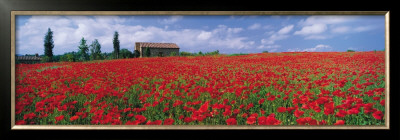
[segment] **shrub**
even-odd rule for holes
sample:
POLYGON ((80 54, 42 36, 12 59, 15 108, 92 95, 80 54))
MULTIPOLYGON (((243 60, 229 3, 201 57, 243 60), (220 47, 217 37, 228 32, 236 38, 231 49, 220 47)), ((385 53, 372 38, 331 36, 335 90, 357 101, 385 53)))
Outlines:
POLYGON ((176 52, 172 52, 171 51, 170 56, 176 56, 177 53, 176 52))
POLYGON ((51 60, 52 59, 48 56, 44 56, 44 58, 43 56, 41 62, 50 62, 51 60))

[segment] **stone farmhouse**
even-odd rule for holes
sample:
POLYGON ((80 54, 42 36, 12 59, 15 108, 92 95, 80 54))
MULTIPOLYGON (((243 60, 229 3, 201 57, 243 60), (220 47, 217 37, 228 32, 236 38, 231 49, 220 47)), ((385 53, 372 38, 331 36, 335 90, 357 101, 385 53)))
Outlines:
POLYGON ((35 56, 16 56, 16 63, 31 64, 40 63, 42 59, 38 54, 35 54, 35 56))
POLYGON ((179 54, 179 46, 178 46, 174 43, 162 43, 144 42, 135 42, 135 51, 136 49, 139 53, 141 58, 146 56, 145 53, 146 48, 148 47, 150 51, 150 57, 158 56, 159 57, 170 56, 174 51, 176 56, 180 55, 179 54))

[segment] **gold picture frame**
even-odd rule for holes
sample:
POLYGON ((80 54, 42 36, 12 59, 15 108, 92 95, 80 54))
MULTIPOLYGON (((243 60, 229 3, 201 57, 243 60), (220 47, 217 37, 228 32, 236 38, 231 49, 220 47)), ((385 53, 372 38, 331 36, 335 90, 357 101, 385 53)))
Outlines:
POLYGON ((265 130, 272 129, 276 130, 283 129, 309 129, 313 130, 326 129, 381 129, 386 130, 390 129, 390 107, 389 103, 390 95, 389 87, 390 75, 389 71, 390 67, 389 62, 390 42, 389 38, 390 18, 390 11, 11 11, 11 130, 222 130, 243 130, 241 129, 250 130, 265 130), (157 126, 138 125, 134 126, 128 125, 15 125, 15 53, 16 37, 15 33, 16 29, 16 16, 20 15, 384 15, 385 17, 385 88, 386 92, 385 101, 386 99, 385 108, 385 126, 219 126, 221 125, 213 126, 195 126, 189 125, 157 126))

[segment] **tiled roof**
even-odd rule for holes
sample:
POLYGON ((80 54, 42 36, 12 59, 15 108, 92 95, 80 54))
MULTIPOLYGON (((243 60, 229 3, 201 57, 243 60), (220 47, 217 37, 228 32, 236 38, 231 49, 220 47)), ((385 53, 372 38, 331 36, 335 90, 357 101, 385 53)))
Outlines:
POLYGON ((179 46, 178 46, 174 43, 161 43, 145 42, 135 42, 140 44, 139 46, 143 47, 156 48, 179 48, 179 46))
POLYGON ((41 59, 41 57, 31 56, 18 56, 17 55, 16 60, 31 61, 40 61, 41 59))

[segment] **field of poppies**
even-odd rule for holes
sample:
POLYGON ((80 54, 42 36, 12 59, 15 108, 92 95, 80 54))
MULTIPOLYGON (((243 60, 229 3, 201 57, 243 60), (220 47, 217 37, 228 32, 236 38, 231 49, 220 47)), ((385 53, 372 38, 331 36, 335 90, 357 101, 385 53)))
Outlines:
POLYGON ((376 52, 303 52, 281 53, 265 53, 234 56, 219 55, 215 56, 139 58, 82 62, 27 64, 16 64, 16 90, 15 115, 16 125, 170 125, 385 125, 385 52, 376 52))

